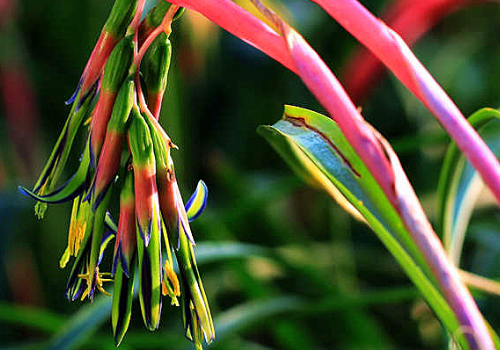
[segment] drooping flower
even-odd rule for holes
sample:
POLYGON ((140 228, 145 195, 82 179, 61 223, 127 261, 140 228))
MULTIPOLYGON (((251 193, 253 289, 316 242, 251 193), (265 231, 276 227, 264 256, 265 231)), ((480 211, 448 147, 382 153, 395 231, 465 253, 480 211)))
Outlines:
MULTIPOLYGON (((143 321, 147 329, 154 330, 159 326, 163 296, 169 296, 171 304, 182 307, 186 334, 200 349, 203 340, 210 343, 214 338, 214 329, 207 300, 193 252, 194 238, 189 225, 205 208, 208 191, 202 180, 185 208, 176 179, 170 151, 175 146, 157 120, 166 84, 171 55, 171 45, 168 39, 170 24, 179 8, 161 3, 139 24, 145 0, 117 0, 81 78, 76 92, 69 102, 73 104, 70 115, 42 174, 32 190, 20 186, 20 191, 43 204, 73 201, 67 247, 59 261, 62 269, 72 260, 72 264, 66 288, 66 297, 70 300, 94 298, 96 290, 108 295, 105 284, 113 281, 112 323, 116 345, 120 344, 130 324, 135 274, 138 273, 139 299, 143 321), (78 167, 69 180, 57 187, 75 140, 82 131, 88 133, 78 167), (113 238, 115 240, 111 267, 103 266, 103 257, 113 238), (112 205, 119 198, 118 226, 113 221, 112 205), (139 27, 149 32, 140 40, 139 27), (158 15, 162 13, 162 20, 158 24, 158 15), (173 269, 177 264, 179 271, 173 269)), ((41 217, 45 208, 38 204, 36 213, 41 217)))

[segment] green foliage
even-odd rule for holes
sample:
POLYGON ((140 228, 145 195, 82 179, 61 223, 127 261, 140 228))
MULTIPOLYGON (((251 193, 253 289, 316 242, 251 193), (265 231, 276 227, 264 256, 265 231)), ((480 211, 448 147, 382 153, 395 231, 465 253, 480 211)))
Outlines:
MULTIPOLYGON (((453 142, 449 147, 444 161, 439 182, 438 191, 439 208, 438 221, 444 244, 453 262, 459 266, 465 234, 477 200, 484 187, 482 180, 475 170, 458 149, 453 142)), ((489 108, 485 108, 478 111, 471 116, 469 121, 496 155, 500 155, 500 111, 489 108)))

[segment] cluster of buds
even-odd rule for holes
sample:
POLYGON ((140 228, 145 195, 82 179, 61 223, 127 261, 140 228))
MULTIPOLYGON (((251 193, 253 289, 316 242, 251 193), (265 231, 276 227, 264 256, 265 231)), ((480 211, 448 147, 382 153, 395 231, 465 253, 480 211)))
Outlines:
POLYGON ((168 296, 173 304, 182 308, 186 336, 200 348, 203 341, 210 342, 214 339, 214 328, 207 299, 197 267, 193 249, 194 242, 189 223, 201 214, 206 204, 207 189, 202 180, 185 206, 177 184, 170 151, 176 147, 158 122, 161 104, 166 87, 171 55, 169 36, 172 22, 183 13, 181 8, 161 0, 141 22, 145 0, 116 0, 112 10, 84 71, 76 91, 67 103, 72 105, 71 111, 49 159, 33 189, 20 188, 22 192, 37 200, 36 214, 42 218, 48 203, 58 203, 73 200, 67 247, 59 263, 63 269, 72 258, 73 262, 65 294, 69 300, 88 298, 92 301, 97 290, 109 295, 104 288, 104 282, 114 281, 112 308, 112 322, 116 345, 121 342, 129 326, 136 273, 143 321, 148 329, 155 330, 159 325, 163 296, 168 296), (65 184, 58 184, 78 134, 88 133, 77 171, 65 184), (115 238, 112 266, 109 272, 101 272, 101 263, 106 247, 115 238), (119 220, 117 226, 112 215, 114 203, 119 201, 119 220), (174 269, 174 254, 179 272, 174 269))

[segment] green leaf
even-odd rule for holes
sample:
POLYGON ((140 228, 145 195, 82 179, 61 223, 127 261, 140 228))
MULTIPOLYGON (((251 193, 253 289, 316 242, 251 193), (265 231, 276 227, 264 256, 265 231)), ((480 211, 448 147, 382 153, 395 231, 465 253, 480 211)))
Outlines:
MULTIPOLYGON (((484 186, 481 178, 454 143, 449 146, 445 158, 438 185, 438 207, 439 211, 438 218, 438 232, 442 232, 444 246, 455 265, 459 264, 463 243, 468 224, 478 197, 484 186)), ((483 139, 496 155, 500 156, 500 111, 489 108, 484 108, 474 113, 469 119, 470 124, 475 128, 483 139)))
POLYGON ((46 310, 27 306, 21 306, 9 304, 5 302, 0 302, 0 323, 26 326, 43 332, 52 333, 58 330, 65 322, 65 318, 59 315, 46 310))
POLYGON ((225 259, 256 257, 263 257, 268 256, 271 254, 269 250, 264 247, 256 245, 244 243, 223 242, 215 243, 210 243, 205 242, 197 244, 194 248, 196 259, 198 264, 205 264, 214 262, 225 259))
POLYGON ((286 106, 283 118, 272 126, 261 126, 258 130, 298 174, 308 182, 325 190, 355 217, 360 218, 369 225, 400 264, 409 277, 418 288, 450 334, 458 335, 456 339, 464 349, 469 349, 465 337, 457 332, 459 322, 437 286, 433 275, 406 229, 400 217, 382 190, 333 120, 320 114, 299 107, 286 106))
POLYGON ((227 335, 235 333, 265 319, 278 314, 294 311, 303 307, 304 303, 302 300, 292 296, 283 296, 262 301, 255 301, 246 303, 235 307, 219 315, 215 320, 215 324, 217 332, 217 341, 223 340, 227 335))
POLYGON ((82 308, 72 317, 68 321, 65 326, 58 331, 43 349, 48 350, 58 350, 75 349, 87 339, 109 318, 111 310, 111 298, 103 296, 95 298, 94 302, 82 308))

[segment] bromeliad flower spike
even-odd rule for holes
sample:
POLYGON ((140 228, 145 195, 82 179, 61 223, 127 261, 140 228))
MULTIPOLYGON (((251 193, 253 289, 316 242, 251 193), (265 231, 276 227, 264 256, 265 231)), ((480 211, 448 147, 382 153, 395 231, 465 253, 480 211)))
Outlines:
POLYGON ((216 337, 207 299, 196 263, 193 248, 195 244, 189 223, 201 214, 205 206, 208 192, 202 180, 185 206, 176 181, 174 166, 170 152, 175 146, 157 120, 166 86, 171 54, 170 25, 182 12, 182 8, 161 2, 140 22, 146 0, 116 0, 112 10, 73 96, 67 102, 72 105, 68 119, 41 175, 32 190, 20 187, 21 192, 37 200, 36 213, 41 218, 44 214, 47 203, 73 202, 67 247, 60 260, 62 269, 73 259, 65 296, 70 300, 93 298, 97 290, 109 296, 104 283, 114 281, 112 297, 112 324, 116 345, 120 344, 130 323, 134 284, 138 283, 138 294, 143 321, 148 329, 155 330, 159 326, 163 296, 169 296, 172 305, 181 306, 186 335, 200 349, 204 340, 208 344, 216 337), (57 186, 77 137, 81 133, 88 133, 78 168, 72 177, 61 186, 57 186), (106 247, 115 238, 112 263, 107 273, 101 264, 106 247), (114 202, 119 202, 118 226, 115 223, 110 206, 114 202), (180 270, 174 271, 174 255, 180 270))

